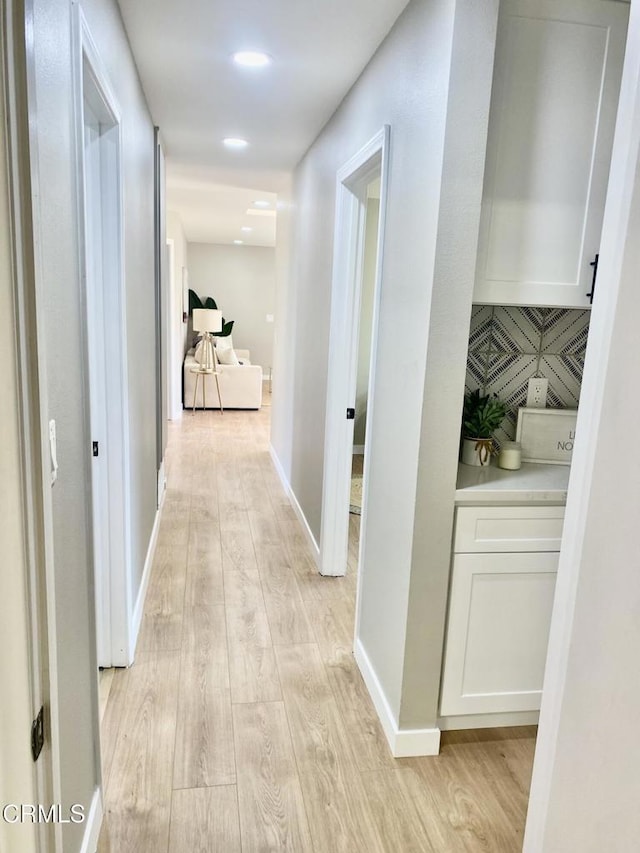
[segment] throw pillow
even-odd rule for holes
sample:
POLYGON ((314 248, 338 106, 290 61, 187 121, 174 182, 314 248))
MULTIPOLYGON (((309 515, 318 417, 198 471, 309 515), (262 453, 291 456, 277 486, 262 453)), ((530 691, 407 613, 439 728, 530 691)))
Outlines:
POLYGON ((223 350, 233 349, 232 335, 229 335, 224 337, 218 336, 213 336, 214 344, 218 353, 219 353, 223 350))
POLYGON ((219 363, 223 365, 239 365, 240 363, 233 348, 224 348, 216 347, 216 353, 219 363))

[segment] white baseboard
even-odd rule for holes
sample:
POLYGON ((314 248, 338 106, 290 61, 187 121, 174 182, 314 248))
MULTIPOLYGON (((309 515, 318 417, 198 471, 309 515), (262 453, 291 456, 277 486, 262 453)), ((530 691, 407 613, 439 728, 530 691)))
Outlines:
POLYGON ((364 455, 365 451, 365 445, 353 445, 352 451, 352 455, 364 455))
POLYGON ((449 716, 439 718, 438 723, 441 731, 447 731, 465 729, 492 728, 537 725, 539 718, 539 711, 527 711, 525 712, 513 712, 481 714, 449 716))
POLYGON ((134 660, 137 641, 142 619, 147 590, 149 583, 150 575, 156 548, 162 510, 164 503, 164 499, 166 492, 162 494, 162 501, 157 511, 149 543, 145 560, 141 582, 133 613, 131 629, 130 644, 130 662, 134 660))
POLYGON ((357 638, 354 652, 356 660, 364 681, 375 707, 393 756, 397 758, 408 757, 438 755, 440 746, 440 728, 434 728, 407 730, 399 729, 381 685, 361 641, 357 638))
POLYGON ((157 502, 159 508, 162 505, 166 489, 166 485, 165 464, 164 459, 161 464, 158 472, 157 483, 157 502))
POLYGON ((302 509, 292 488, 286 476, 277 454, 272 446, 270 446, 270 455, 275 468, 287 495, 298 518, 301 524, 315 560, 316 564, 319 564, 319 557, 320 553, 319 546, 313 534, 302 509))
POLYGON ((103 812, 102 797, 100 789, 96 788, 94 792, 90 808, 85 821, 85 828, 80 853, 96 853, 103 816, 103 812))

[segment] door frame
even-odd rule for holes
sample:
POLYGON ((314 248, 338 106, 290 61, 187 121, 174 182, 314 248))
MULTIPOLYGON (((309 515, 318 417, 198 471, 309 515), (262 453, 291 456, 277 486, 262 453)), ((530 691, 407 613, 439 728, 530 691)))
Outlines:
MULTIPOLYGON (((12 346, 16 375, 14 404, 20 432, 20 443, 15 449, 20 465, 20 505, 16 516, 21 525, 26 613, 26 647, 8 656, 12 663, 24 652, 29 666, 21 675, 30 703, 29 713, 34 717, 41 706, 45 708, 45 744, 38 760, 32 763, 30 755, 28 772, 32 776, 34 801, 44 804, 63 801, 60 766, 55 594, 51 524, 51 475, 49 461, 48 415, 46 411, 46 373, 38 337, 40 323, 36 306, 39 302, 37 221, 33 217, 32 199, 38 188, 38 175, 29 124, 32 117, 33 94, 29 77, 33 61, 26 48, 30 9, 9 0, 0 0, 0 98, 4 101, 5 119, 0 141, 7 169, 6 184, 10 230, 8 237, 10 252, 10 286, 13 291, 13 319, 15 330, 12 346)), ((32 839, 39 853, 63 849, 60 824, 39 823, 34 827, 32 839)), ((19 776, 24 768, 14 767, 15 774, 19 776)), ((16 644, 23 638, 14 637, 16 644)))
MULTIPOLYGON (((124 228, 121 112, 108 76, 79 5, 73 3, 73 18, 75 51, 74 72, 74 91, 78 169, 78 201, 81 232, 79 239, 85 308, 86 313, 90 245, 87 240, 85 220, 86 195, 85 191, 84 104, 87 94, 97 100, 104 115, 109 117, 110 132, 100 135, 103 209, 103 243, 112 246, 112 251, 103 253, 102 264, 104 310, 104 334, 105 352, 110 369, 106 371, 105 392, 106 405, 105 440, 108 504, 101 516, 108 519, 108 542, 110 563, 103 578, 94 577, 96 597, 97 622, 105 625, 105 641, 101 644, 108 657, 98 661, 100 666, 129 666, 133 660, 132 637, 131 546, 129 402, 128 395, 125 274, 124 269, 124 228)), ((85 381, 85 398, 89 400, 89 385, 95 378, 87 375, 85 381)), ((85 337, 85 352, 88 360, 90 342, 88 333, 85 337)))
MULTIPOLYGON (((355 405, 357 373, 359 328, 365 237, 367 186, 374 174, 380 173, 380 203, 369 374, 366 436, 375 418, 375 375, 379 311, 384 250, 384 233, 388 187, 390 127, 386 124, 374 137, 338 170, 336 181, 336 201, 327 395, 321 527, 319 549, 319 571, 324 576, 342 576, 346 573, 349 530, 349 505, 354 421, 346 419, 346 408, 355 405)), ((365 437, 364 473, 360 540, 359 567, 364 564, 366 537, 366 509, 368 498, 368 472, 371 442, 365 437)))

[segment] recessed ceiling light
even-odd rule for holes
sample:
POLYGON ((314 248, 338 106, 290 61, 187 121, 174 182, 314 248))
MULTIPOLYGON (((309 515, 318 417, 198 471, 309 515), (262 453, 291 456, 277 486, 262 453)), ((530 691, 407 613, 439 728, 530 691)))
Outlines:
POLYGON ((253 228, 247 226, 243 226, 242 228, 241 226, 241 231, 247 233, 252 232, 253 228))
POLYGON ((246 148, 249 144, 247 140, 240 138, 235 138, 229 137, 222 140, 226 148, 234 149, 238 150, 246 148))
POLYGON ((254 206, 260 208, 267 208, 271 206, 270 202, 266 200, 257 200, 253 202, 254 206))
POLYGON ((236 245, 242 245, 244 242, 245 241, 238 239, 236 239, 232 242, 236 245))
POLYGON ((265 67, 271 63, 271 58, 267 53, 260 51, 238 51, 232 55, 233 60, 235 63, 244 67, 259 68, 265 67))

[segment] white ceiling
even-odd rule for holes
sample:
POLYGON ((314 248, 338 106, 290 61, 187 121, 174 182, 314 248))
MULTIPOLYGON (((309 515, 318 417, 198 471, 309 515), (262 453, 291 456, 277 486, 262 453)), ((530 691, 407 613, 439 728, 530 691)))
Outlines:
MULTIPOLYGON (((160 127, 167 157, 169 205, 181 214, 189 241, 231 242, 230 231, 222 228, 225 206, 232 203, 233 194, 220 191, 223 186, 249 189, 252 193, 277 192, 368 62, 409 0, 191 0, 179 5, 173 0, 118 0, 154 122, 160 127), (266 70, 239 68, 230 61, 231 53, 240 50, 264 50, 272 56, 273 62, 266 70), (228 151, 220 141, 229 136, 246 138, 250 144, 244 151, 228 151), (223 212, 204 215, 208 199, 223 212)), ((241 195, 228 209, 231 216, 238 216, 241 195)))

